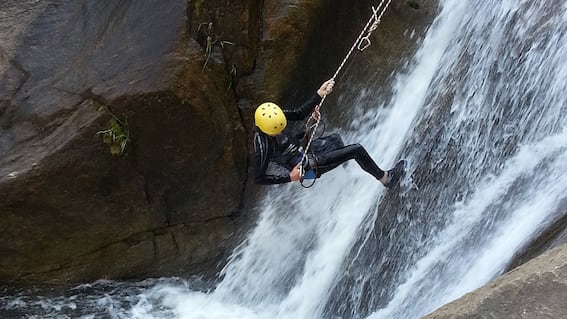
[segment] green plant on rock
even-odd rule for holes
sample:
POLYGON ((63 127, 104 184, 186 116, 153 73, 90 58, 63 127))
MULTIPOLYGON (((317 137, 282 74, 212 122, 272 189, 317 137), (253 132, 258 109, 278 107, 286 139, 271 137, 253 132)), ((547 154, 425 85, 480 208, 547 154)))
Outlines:
POLYGON ((97 132, 97 135, 102 135, 102 139, 105 144, 109 145, 110 151, 112 155, 117 156, 122 155, 124 152, 126 147, 130 141, 130 134, 127 119, 125 117, 124 121, 120 120, 117 116, 111 113, 113 116, 109 122, 109 127, 108 129, 97 132))
POLYGON ((212 21, 207 23, 202 23, 199 25, 198 32, 202 32, 201 28, 206 25, 206 30, 203 32, 206 34, 205 53, 205 60, 203 64, 202 71, 205 70, 214 48, 214 46, 219 46, 222 50, 228 45, 234 45, 234 43, 229 41, 223 40, 217 35, 213 34, 213 25, 212 21))
MULTIPOLYGON (((201 12, 202 7, 204 2, 204 0, 195 0, 194 3, 194 12, 196 16, 199 16, 201 12)), ((191 1, 188 2, 191 3, 191 1)))

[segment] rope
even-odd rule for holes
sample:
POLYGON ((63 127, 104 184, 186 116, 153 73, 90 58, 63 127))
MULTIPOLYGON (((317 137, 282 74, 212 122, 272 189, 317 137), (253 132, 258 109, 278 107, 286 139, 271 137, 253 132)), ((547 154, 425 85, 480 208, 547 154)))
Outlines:
MULTIPOLYGON (((371 45, 370 37, 373 31, 375 31, 380 23, 383 16, 386 10, 390 4, 392 0, 381 0, 380 4, 376 7, 372 6, 372 14, 371 16, 354 43, 330 80, 335 80, 338 75, 352 54, 355 49, 363 51, 371 45)), ((313 186, 316 180, 313 180, 312 184, 306 187, 303 183, 304 169, 304 164, 308 160, 307 155, 310 148, 316 132, 318 128, 321 116, 320 109, 326 98, 327 94, 324 94, 319 104, 315 108, 311 116, 306 125, 309 133, 309 126, 311 126, 312 130, 311 134, 300 161, 299 171, 301 185, 307 188, 313 186), (311 119, 315 119, 315 124, 311 125, 309 123, 311 119)))

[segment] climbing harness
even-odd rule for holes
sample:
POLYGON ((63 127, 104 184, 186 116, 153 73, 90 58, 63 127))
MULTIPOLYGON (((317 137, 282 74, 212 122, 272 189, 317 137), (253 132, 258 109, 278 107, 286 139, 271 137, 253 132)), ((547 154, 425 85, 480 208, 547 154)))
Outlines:
MULTIPOLYGON (((376 7, 372 6, 372 15, 364 27, 361 32, 332 77, 331 80, 335 80, 338 75, 352 54, 355 49, 363 51, 371 45, 370 37, 373 31, 375 31, 380 23, 383 15, 390 4, 392 0, 381 0, 380 4, 376 7)), ((309 135, 308 143, 305 147, 300 160, 301 165, 299 166, 300 182, 303 187, 308 188, 315 184, 316 178, 312 178, 311 184, 307 185, 303 184, 306 173, 311 170, 305 171, 305 168, 309 166, 309 161, 308 154, 311 153, 310 148, 313 141, 321 119, 320 109, 326 98, 327 94, 324 94, 319 104, 315 108, 306 124, 306 136, 309 135)), ((316 171, 316 162, 314 168, 316 171)))

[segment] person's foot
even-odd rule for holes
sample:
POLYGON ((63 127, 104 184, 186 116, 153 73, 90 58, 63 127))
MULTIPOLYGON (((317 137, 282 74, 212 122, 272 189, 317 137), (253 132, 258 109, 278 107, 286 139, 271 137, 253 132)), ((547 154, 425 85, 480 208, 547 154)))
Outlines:
POLYGON ((379 181, 384 185, 388 182, 388 173, 389 172, 385 171, 383 176, 382 179, 381 177, 379 181))
POLYGON ((385 181, 380 180, 386 188, 391 188, 398 183, 402 176, 404 175, 405 171, 405 160, 399 160, 394 167, 386 172, 384 177, 385 181))

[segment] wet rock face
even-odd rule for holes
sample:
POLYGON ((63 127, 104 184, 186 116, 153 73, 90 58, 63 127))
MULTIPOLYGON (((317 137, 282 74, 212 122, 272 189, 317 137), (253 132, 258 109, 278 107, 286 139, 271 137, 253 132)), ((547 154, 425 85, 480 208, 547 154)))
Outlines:
POLYGON ((3 2, 2 13, 10 18, 0 22, 0 36, 4 41, 0 50, 0 214, 0 281, 30 282, 45 281, 55 282, 130 277, 191 272, 215 263, 234 231, 231 217, 238 209, 246 176, 246 138, 233 96, 226 91, 230 84, 221 67, 203 72, 205 53, 187 31, 187 1, 58 1, 52 0, 35 7, 29 2, 3 2), (127 137, 123 154, 114 157, 98 132, 109 130, 113 119, 121 124, 119 133, 127 137))
POLYGON ((449 318, 453 319, 478 318, 567 318, 567 244, 557 247, 500 277, 492 282, 446 305, 425 317, 427 319, 438 319, 449 318))

